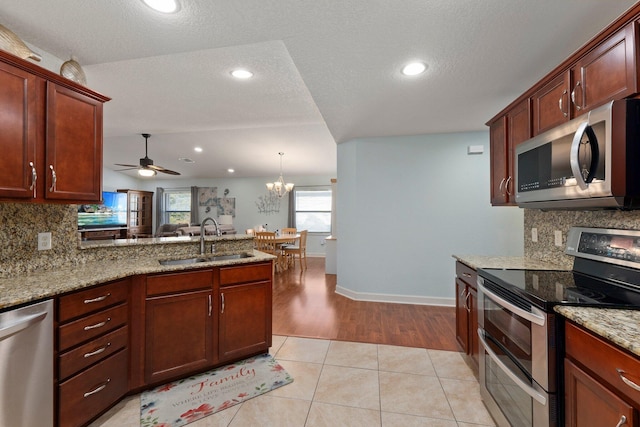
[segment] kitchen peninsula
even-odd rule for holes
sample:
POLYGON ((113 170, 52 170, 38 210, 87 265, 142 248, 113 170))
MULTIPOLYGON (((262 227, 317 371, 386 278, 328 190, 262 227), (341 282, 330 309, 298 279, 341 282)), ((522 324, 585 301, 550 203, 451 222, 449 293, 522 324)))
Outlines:
POLYGON ((0 308, 7 309, 37 301, 52 299, 55 307, 54 328, 55 346, 53 355, 57 407, 54 411, 57 426, 83 427, 129 393, 136 392, 188 375, 268 351, 271 345, 273 256, 254 250, 252 235, 205 236, 206 247, 216 249, 201 255, 199 237, 179 237, 80 242, 77 247, 84 261, 0 279, 0 308))

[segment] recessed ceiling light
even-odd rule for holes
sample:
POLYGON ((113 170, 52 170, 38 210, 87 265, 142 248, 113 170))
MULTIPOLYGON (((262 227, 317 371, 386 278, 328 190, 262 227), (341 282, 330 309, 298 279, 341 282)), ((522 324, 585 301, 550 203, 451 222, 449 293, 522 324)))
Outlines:
POLYGON ((402 74, 409 76, 413 76, 418 75, 422 73, 426 70, 427 67, 425 63, 421 62, 413 62, 406 65, 402 68, 402 74))
POLYGON ((201 153, 199 152, 203 152, 203 149, 200 147, 195 147, 194 150, 195 151, 201 153))
POLYGON ((252 77, 253 73, 247 70, 243 69, 236 69, 231 72, 231 75, 236 78, 241 79, 247 79, 252 77))
POLYGON ((229 168, 228 171, 228 173, 233 173, 236 171, 232 168, 229 168))
POLYGON ((177 0, 142 0, 146 5, 157 11, 164 13, 176 13, 179 9, 179 4, 177 0))

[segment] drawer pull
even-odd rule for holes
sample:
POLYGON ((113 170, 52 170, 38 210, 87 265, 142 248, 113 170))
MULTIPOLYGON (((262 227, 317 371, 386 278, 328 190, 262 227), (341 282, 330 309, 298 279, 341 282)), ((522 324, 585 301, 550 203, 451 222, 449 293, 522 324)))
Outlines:
POLYGON ((473 277, 472 276, 471 274, 464 272, 463 271, 463 276, 469 278, 473 277))
POLYGON ((84 300, 84 304, 88 304, 92 303, 99 302, 103 301, 110 296, 111 296, 111 293, 107 293, 107 294, 102 296, 91 299, 88 299, 84 300))
POLYGON ((107 387, 108 383, 112 380, 109 377, 105 382, 93 390, 92 390, 83 394, 84 398, 86 398, 103 390, 107 387))
POLYGON ((640 391, 640 385, 637 384, 625 377, 625 373, 622 369, 616 368, 616 370, 619 376, 624 383, 630 387, 637 391, 640 391))
POLYGON ((94 356, 99 354, 103 352, 109 347, 111 346, 111 343, 109 342, 104 346, 94 351, 87 353, 84 354, 84 358, 86 358, 94 356))
POLYGON ((616 427, 619 427, 624 425, 627 424, 627 420, 625 415, 622 415, 619 421, 616 425, 616 427))
POLYGON ((85 326, 84 329, 85 331, 102 327, 106 325, 107 323, 111 321, 111 318, 107 318, 107 320, 105 321, 103 321, 93 325, 85 326))

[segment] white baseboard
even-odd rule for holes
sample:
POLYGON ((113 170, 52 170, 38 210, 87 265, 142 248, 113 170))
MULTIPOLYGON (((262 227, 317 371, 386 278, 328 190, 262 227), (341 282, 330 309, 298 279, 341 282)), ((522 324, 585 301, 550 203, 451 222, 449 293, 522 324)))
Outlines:
POLYGON ((394 303, 438 306, 455 307, 455 298, 426 297, 420 296, 395 295, 389 294, 384 294, 362 293, 352 291, 348 289, 336 286, 336 293, 356 301, 362 301, 379 302, 394 303))

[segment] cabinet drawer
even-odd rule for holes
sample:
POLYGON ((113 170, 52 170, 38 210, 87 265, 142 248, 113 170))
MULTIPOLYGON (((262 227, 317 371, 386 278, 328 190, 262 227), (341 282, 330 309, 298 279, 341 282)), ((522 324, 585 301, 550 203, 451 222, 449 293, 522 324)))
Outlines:
POLYGON ((220 285, 226 285, 258 281, 271 280, 272 271, 272 267, 270 263, 265 263, 261 264, 256 264, 241 266, 220 267, 220 285))
POLYGON ((59 358, 59 378, 64 379, 109 356, 126 347, 128 340, 128 328, 125 326, 95 339, 81 346, 60 355, 59 358))
POLYGON ((458 261, 456 264, 456 275, 462 280, 468 284, 475 289, 477 288, 477 272, 472 268, 458 261))
POLYGON ((565 330, 566 350, 566 355, 586 368, 612 386, 623 395, 627 397, 635 406, 640 406, 640 390, 636 390, 633 386, 626 384, 623 377, 640 387, 640 360, 582 329, 567 321, 565 330))
POLYGON ((119 352, 64 382, 59 385, 59 427, 73 427, 85 425, 91 419, 106 409, 122 397, 127 392, 128 382, 128 354, 126 349, 119 352))
POLYGON ((62 351, 113 330, 123 325, 127 324, 128 316, 127 304, 122 304, 82 318, 59 327, 59 350, 62 351))
POLYGON ((213 270, 209 269, 199 271, 164 274, 156 276, 147 276, 146 296, 152 296, 159 295, 212 288, 213 282, 213 270))
POLYGON ((59 300, 58 315, 58 319, 61 323, 110 306, 127 301, 129 279, 120 281, 105 285, 92 288, 61 297, 59 300))

